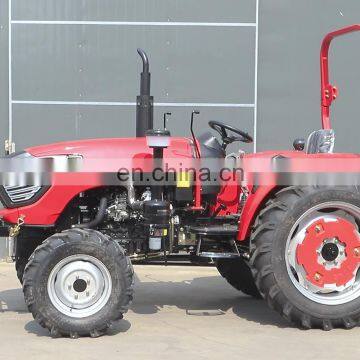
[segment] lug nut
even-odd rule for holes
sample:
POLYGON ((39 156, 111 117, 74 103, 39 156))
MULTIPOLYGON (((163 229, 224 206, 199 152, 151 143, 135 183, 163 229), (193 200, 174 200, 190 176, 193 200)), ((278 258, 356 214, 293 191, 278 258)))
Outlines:
POLYGON ((316 282, 320 281, 321 277, 322 277, 320 273, 316 273, 314 276, 315 281, 318 281, 316 282))
POLYGON ((323 227, 322 226, 318 224, 318 225, 315 226, 315 231, 316 233, 320 233, 323 229, 323 227))
POLYGON ((354 252, 355 257, 359 257, 360 255, 360 248, 358 247, 359 248, 355 248, 353 252, 354 252))

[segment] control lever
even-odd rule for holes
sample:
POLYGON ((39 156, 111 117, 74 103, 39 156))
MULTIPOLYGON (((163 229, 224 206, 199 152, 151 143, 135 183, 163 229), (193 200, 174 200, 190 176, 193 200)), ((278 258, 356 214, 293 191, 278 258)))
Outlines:
POLYGON ((191 116, 191 124, 190 129, 194 143, 196 151, 197 157, 200 158, 200 152, 198 146, 193 129, 194 115, 198 115, 201 113, 197 110, 193 110, 191 116))
POLYGON ((172 113, 170 112, 165 112, 163 115, 164 128, 166 131, 167 127, 166 129, 166 124, 168 119, 167 117, 172 115, 172 113))

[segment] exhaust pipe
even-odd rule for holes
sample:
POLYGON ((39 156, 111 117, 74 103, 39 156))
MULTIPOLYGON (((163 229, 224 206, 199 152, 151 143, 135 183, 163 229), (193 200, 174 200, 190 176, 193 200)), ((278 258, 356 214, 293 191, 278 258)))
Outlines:
POLYGON ((140 56, 142 60, 143 66, 143 70, 141 74, 140 81, 140 94, 137 98, 136 104, 136 137, 144 137, 147 130, 153 129, 153 98, 150 94, 150 85, 151 75, 149 71, 149 63, 148 58, 145 52, 141 49, 137 49, 137 51, 140 56))

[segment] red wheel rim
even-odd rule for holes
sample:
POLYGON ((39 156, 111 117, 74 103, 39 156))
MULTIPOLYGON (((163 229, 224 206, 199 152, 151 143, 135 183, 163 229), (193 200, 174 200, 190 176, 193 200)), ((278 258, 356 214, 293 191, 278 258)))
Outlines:
POLYGON ((318 303, 329 305, 337 305, 349 302, 360 296, 360 276, 358 276, 360 264, 360 237, 358 223, 360 223, 360 208, 348 203, 334 201, 320 204, 306 211, 294 224, 287 239, 285 258, 289 276, 294 285, 304 296, 318 303))

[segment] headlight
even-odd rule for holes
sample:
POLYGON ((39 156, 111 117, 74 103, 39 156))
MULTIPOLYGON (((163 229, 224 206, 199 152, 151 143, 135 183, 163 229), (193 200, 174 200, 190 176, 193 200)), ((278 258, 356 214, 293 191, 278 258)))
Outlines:
POLYGON ((0 198, 2 203, 8 208, 13 208, 21 206, 25 206, 33 203, 39 199, 50 187, 52 183, 52 177, 53 173, 58 173, 79 171, 82 165, 82 156, 78 154, 61 155, 57 155, 42 157, 35 157, 26 152, 19 152, 0 159, 0 174, 1 178, 0 187, 0 198))
POLYGON ((3 205, 8 208, 13 208, 28 205, 39 199, 47 190, 50 186, 43 186, 42 178, 43 174, 41 167, 38 166, 41 164, 37 158, 26 152, 18 152, 2 158, 0 159, 1 163, 1 167, 0 171, 1 175, 0 190, 0 198, 3 205))

